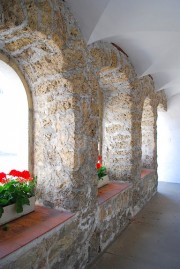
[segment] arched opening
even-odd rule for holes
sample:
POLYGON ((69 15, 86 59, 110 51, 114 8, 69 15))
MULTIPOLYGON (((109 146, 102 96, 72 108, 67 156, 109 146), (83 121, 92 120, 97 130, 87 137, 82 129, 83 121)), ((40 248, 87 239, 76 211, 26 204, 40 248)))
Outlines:
POLYGON ((132 119, 132 113, 131 111, 133 102, 130 94, 131 88, 128 79, 124 76, 124 72, 119 70, 115 70, 107 71, 102 70, 100 73, 101 97, 101 107, 100 120, 101 150, 104 162, 108 170, 108 173, 110 180, 117 180, 126 181, 132 177, 132 156, 131 152, 132 146, 131 147, 132 137, 131 133, 132 119))
POLYGON ((154 161, 155 147, 154 128, 154 118, 153 111, 152 107, 150 103, 150 98, 147 97, 144 102, 142 117, 141 125, 142 139, 142 159, 141 157, 142 164, 142 168, 148 168, 153 169, 154 167, 154 161))
POLYGON ((158 164, 158 180, 160 181, 178 183, 180 182, 179 167, 180 157, 179 153, 180 149, 179 137, 180 133, 180 128, 176 128, 179 126, 179 105, 180 95, 176 95, 171 98, 168 103, 168 110, 166 110, 160 103, 158 107, 157 130, 157 150, 158 154, 157 158, 158 164))
POLYGON ((23 84, 20 78, 14 70, 14 69, 0 59, 0 79, 1 83, 0 88, 0 123, 1 127, 0 138, 0 154, 1 170, 7 173, 12 169, 23 170, 29 170, 29 151, 28 144, 29 140, 28 127, 29 124, 28 119, 28 102, 26 92, 23 84))
POLYGON ((136 144, 132 142, 133 139, 131 129, 132 131, 133 121, 132 110, 134 110, 133 103, 133 98, 131 94, 133 87, 131 84, 136 77, 136 75, 126 56, 116 48, 110 44, 101 42, 98 42, 88 47, 92 58, 92 62, 99 78, 99 83, 101 88, 99 91, 99 140, 98 138, 99 145, 98 150, 100 154, 102 153, 103 164, 106 166, 110 180, 119 180, 124 181, 131 180, 135 177, 133 175, 135 170, 133 161, 134 157, 134 152, 133 148, 136 144))

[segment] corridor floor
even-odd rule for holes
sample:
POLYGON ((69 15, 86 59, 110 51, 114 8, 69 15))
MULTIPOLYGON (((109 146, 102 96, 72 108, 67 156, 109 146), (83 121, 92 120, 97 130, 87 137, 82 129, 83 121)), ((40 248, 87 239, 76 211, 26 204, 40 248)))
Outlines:
POLYGON ((180 184, 172 183, 159 182, 158 192, 122 233, 105 251, 93 264, 89 269, 180 269, 180 184))

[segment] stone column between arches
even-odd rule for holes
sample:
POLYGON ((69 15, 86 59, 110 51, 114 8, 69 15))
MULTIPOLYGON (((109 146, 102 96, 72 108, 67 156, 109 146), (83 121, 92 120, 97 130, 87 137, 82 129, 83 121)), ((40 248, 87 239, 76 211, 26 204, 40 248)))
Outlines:
POLYGON ((134 162, 133 159, 133 153, 132 128, 132 124, 133 118, 132 113, 133 101, 131 93, 132 89, 131 88, 128 81, 124 78, 122 73, 118 73, 116 77, 113 77, 112 74, 101 75, 101 86, 103 90, 104 101, 103 108, 102 133, 102 154, 104 163, 108 170, 108 173, 110 180, 118 180, 122 181, 133 180, 133 176, 132 174, 134 162))
POLYGON ((151 100, 147 97, 144 102, 143 108, 141 125, 142 137, 142 167, 145 168, 155 169, 156 151, 155 133, 156 131, 155 120, 155 116, 153 112, 153 108, 151 105, 151 100))

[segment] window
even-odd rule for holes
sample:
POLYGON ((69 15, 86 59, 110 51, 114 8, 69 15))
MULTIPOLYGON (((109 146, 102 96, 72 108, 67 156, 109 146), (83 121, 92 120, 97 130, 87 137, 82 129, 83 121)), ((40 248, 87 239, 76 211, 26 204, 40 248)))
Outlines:
POLYGON ((28 102, 26 93, 25 89, 21 80, 15 71, 7 64, 0 60, 0 118, 0 124, 1 128, 0 137, 0 155, 1 171, 8 172, 12 169, 23 170, 28 169, 28 102))

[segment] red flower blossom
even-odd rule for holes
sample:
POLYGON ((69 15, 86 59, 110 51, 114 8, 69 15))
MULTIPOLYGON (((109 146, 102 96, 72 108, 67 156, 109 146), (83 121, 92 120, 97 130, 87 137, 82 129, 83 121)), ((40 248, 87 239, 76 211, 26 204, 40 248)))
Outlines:
POLYGON ((100 163, 96 163, 96 168, 99 169, 101 168, 102 164, 100 163))
POLYGON ((32 178, 31 177, 31 176, 29 172, 30 171, 25 170, 21 172, 13 169, 13 170, 10 171, 9 174, 10 175, 14 177, 18 177, 20 182, 31 181, 34 179, 32 178))
POLYGON ((102 160, 102 156, 99 155, 98 158, 99 162, 100 161, 102 160))
POLYGON ((21 177, 27 180, 31 180, 31 176, 29 172, 30 171, 25 170, 21 172, 21 177))
POLYGON ((24 182, 28 180, 28 181, 32 181, 33 179, 30 174, 29 171, 25 170, 21 172, 14 169, 10 171, 9 174, 9 175, 14 177, 18 177, 18 178, 20 182, 24 182))
POLYGON ((6 175, 4 172, 1 172, 0 175, 0 183, 2 183, 3 184, 8 182, 8 178, 7 180, 6 175))
POLYGON ((21 172, 13 169, 13 170, 10 171, 9 174, 10 175, 14 177, 21 177, 21 172))

